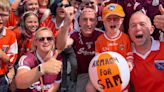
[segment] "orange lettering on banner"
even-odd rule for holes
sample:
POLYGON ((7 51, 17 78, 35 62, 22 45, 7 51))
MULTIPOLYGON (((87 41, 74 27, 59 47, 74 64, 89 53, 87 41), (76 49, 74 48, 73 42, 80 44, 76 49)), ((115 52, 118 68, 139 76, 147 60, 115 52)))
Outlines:
POLYGON ((121 86, 122 82, 119 70, 117 64, 113 62, 118 62, 115 60, 117 60, 107 53, 103 53, 105 54, 101 54, 98 58, 98 61, 96 61, 100 64, 95 67, 97 67, 98 81, 97 81, 100 86, 104 91, 105 92, 121 92, 121 86))

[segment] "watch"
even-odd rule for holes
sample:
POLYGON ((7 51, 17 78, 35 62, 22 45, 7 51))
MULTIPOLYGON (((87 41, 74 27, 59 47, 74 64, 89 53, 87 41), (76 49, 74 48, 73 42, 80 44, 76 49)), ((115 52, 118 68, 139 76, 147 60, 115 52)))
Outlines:
POLYGON ((43 75, 44 75, 43 68, 42 69, 42 64, 39 64, 38 67, 38 71, 43 75))

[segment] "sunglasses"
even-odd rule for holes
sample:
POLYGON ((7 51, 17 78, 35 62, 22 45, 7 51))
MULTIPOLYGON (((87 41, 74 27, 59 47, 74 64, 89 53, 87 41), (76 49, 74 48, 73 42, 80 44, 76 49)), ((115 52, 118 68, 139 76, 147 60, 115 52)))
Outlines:
POLYGON ((58 7, 66 7, 64 8, 69 7, 72 5, 70 4, 64 4, 60 2, 60 3, 57 4, 58 7))
POLYGON ((107 21, 118 21, 122 18, 120 17, 115 17, 111 18, 107 18, 107 21))
POLYGON ((55 39, 52 37, 42 37, 38 38, 39 43, 40 42, 44 42, 45 40, 45 39, 49 42, 53 41, 55 39))

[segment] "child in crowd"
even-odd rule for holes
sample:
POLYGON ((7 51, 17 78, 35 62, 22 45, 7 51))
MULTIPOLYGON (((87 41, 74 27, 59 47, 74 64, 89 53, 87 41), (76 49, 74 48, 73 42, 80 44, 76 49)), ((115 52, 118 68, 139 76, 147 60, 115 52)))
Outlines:
POLYGON ((8 72, 9 70, 9 68, 11 68, 15 62, 17 57, 18 51, 18 47, 16 37, 14 33, 15 32, 13 32, 9 29, 5 27, 6 24, 8 20, 9 15, 11 11, 11 7, 9 1, 7 0, 0 0, 0 92, 7 92, 8 88, 8 84, 10 84, 13 78, 13 72, 8 72))
MULTIPOLYGON (((120 30, 120 28, 123 22, 125 15, 125 14, 121 5, 113 3, 112 3, 104 7, 104 8, 102 12, 103 23, 104 23, 105 30, 104 34, 100 35, 96 41, 95 45, 95 49, 97 53, 100 53, 108 51, 112 51, 116 52, 120 54, 126 58, 126 59, 129 64, 130 70, 132 70, 133 64, 132 66, 133 56, 131 47, 131 43, 129 38, 128 35, 127 35, 120 30)), ((94 87, 88 86, 89 85, 93 85, 90 83, 89 82, 86 88, 87 92, 95 92, 94 87)))

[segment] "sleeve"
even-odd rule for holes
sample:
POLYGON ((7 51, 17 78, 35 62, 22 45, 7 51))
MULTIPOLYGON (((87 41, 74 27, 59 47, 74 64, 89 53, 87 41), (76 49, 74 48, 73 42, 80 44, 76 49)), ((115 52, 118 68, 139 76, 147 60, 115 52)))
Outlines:
POLYGON ((19 41, 21 38, 21 29, 20 31, 19 27, 15 28, 13 30, 14 34, 15 33, 17 41, 19 41))
POLYGON ((96 53, 100 53, 100 48, 99 43, 99 39, 97 39, 95 43, 95 51, 96 53))
POLYGON ((10 41, 10 47, 7 53, 8 57, 9 55, 10 60, 9 64, 11 65, 14 64, 17 58, 18 52, 18 46, 15 34, 13 32, 11 39, 10 38, 11 43, 10 41))
POLYGON ((128 61, 132 61, 131 60, 133 61, 133 55, 131 44, 129 37, 127 37, 127 51, 125 52, 127 52, 126 56, 126 60, 128 61))
POLYGON ((57 77, 55 81, 55 83, 59 83, 57 84, 61 83, 62 80, 61 75, 61 71, 57 76, 57 77))
POLYGON ((26 68, 26 69, 30 70, 32 66, 31 62, 33 62, 32 58, 31 60, 32 57, 29 58, 27 55, 25 55, 21 56, 21 58, 19 60, 18 65, 18 69, 26 68))

